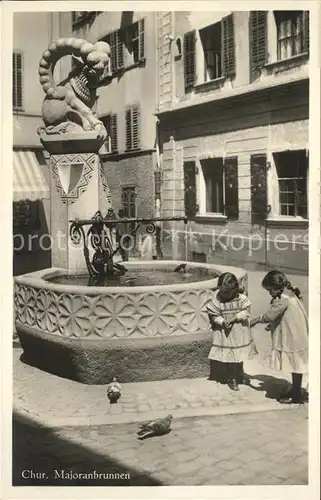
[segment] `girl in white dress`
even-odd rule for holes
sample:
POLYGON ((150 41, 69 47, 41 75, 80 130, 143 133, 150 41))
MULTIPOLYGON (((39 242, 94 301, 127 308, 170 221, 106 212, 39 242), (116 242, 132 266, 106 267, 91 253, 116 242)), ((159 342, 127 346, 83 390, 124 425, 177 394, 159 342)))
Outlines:
POLYGON ((207 304, 207 310, 213 331, 213 340, 212 347, 208 356, 211 364, 211 371, 210 378, 227 385, 233 390, 239 390, 238 384, 246 383, 244 378, 243 361, 247 360, 253 357, 257 352, 250 330, 250 315, 251 303, 247 297, 240 288, 237 278, 232 274, 227 272, 220 275, 218 282, 218 291, 214 299, 207 304))
POLYGON ((267 290, 272 298, 269 309, 261 316, 251 321, 251 328, 259 323, 264 323, 268 325, 266 329, 271 331, 272 337, 272 344, 271 367, 274 369, 292 373, 292 390, 280 397, 280 403, 300 403, 304 402, 301 392, 302 378, 303 374, 308 372, 308 317, 302 303, 302 299, 298 288, 294 288, 287 278, 285 274, 277 270, 268 273, 264 278, 261 285, 267 290))

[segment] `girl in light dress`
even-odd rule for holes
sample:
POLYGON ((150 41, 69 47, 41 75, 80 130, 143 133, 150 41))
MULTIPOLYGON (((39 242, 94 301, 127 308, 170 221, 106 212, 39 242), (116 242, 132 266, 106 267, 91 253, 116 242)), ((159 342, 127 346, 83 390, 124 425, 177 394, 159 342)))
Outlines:
POLYGON ((207 311, 213 331, 213 341, 209 356, 211 366, 210 379, 226 384, 233 390, 239 390, 239 384, 246 383, 244 376, 243 361, 250 359, 257 353, 255 344, 251 335, 250 324, 250 315, 251 303, 240 287, 237 278, 232 274, 228 272, 219 276, 218 283, 218 291, 214 299, 207 304, 207 311))
POLYGON ((279 402, 285 404, 296 404, 305 402, 301 392, 302 378, 303 374, 308 372, 308 317, 302 303, 302 299, 298 288, 294 288, 284 273, 276 270, 269 272, 264 278, 261 285, 267 290, 272 298, 269 309, 259 317, 251 320, 251 328, 260 323, 267 324, 266 330, 270 330, 272 335, 272 344, 271 367, 277 370, 292 373, 292 389, 287 393, 281 395, 279 402))

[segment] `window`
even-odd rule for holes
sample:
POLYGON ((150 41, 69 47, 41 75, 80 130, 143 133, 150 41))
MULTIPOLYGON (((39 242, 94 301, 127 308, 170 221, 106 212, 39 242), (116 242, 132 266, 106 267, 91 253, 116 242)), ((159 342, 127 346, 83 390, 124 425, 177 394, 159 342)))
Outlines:
POLYGON ((214 159, 203 160, 201 163, 204 179, 205 184, 206 200, 205 211, 208 213, 223 213, 224 209, 223 188, 223 158, 218 158, 214 159))
POLYGON ((141 19, 130 26, 112 32, 102 39, 102 40, 107 42, 110 46, 111 50, 111 72, 112 74, 122 69, 129 67, 142 61, 144 61, 145 55, 145 19, 141 19))
POLYGON ((231 14, 220 21, 199 31, 198 36, 194 30, 184 35, 184 70, 185 90, 191 89, 196 83, 196 39, 199 35, 203 53, 197 54, 197 56, 202 56, 202 60, 204 64, 204 73, 202 77, 202 81, 198 81, 197 83, 202 83, 217 79, 223 76, 227 77, 235 74, 235 50, 234 27, 233 15, 231 14))
POLYGON ((109 44, 111 52, 110 56, 111 60, 111 72, 112 74, 116 72, 124 67, 124 60, 123 39, 121 30, 116 30, 102 39, 109 44))
POLYGON ((238 176, 238 164, 237 157, 226 157, 225 159, 221 158, 214 158, 204 159, 200 161, 199 182, 195 182, 198 170, 194 161, 184 161, 185 209, 186 215, 194 216, 199 211, 199 215, 212 214, 216 214, 225 215, 229 220, 238 219, 239 215, 238 176), (196 204, 197 192, 197 184, 199 192, 199 206, 196 204))
POLYGON ((279 188, 279 211, 280 215, 289 216, 299 216, 307 218, 307 209, 308 205, 307 200, 307 184, 308 162, 308 158, 305 150, 301 150, 297 151, 288 151, 274 154, 274 158, 277 172, 279 188))
POLYGON ((110 114, 108 115, 100 118, 105 127, 108 135, 106 141, 105 145, 106 153, 114 153, 118 151, 118 147, 117 126, 117 114, 110 114))
POLYGON ((283 60, 309 51, 309 12, 297 11, 274 11, 277 28, 277 56, 278 60, 283 60))
POLYGON ((123 212, 123 217, 130 218, 135 218, 136 216, 136 195, 135 188, 134 186, 131 186, 127 187, 122 187, 122 192, 121 196, 123 212))
POLYGON ((23 110, 23 54, 20 52, 13 52, 13 110, 23 110))
MULTIPOLYGON (((121 193, 122 213, 122 217, 127 218, 136 218, 136 190, 134 186, 129 186, 127 187, 122 187, 121 193)), ((135 222, 130 223, 128 228, 130 233, 135 230, 135 222)), ((136 234, 134 237, 136 242, 136 234)))
POLYGON ((200 37, 204 53, 204 80, 205 82, 216 79, 222 76, 222 53, 221 46, 222 48, 221 31, 221 22, 215 24, 204 29, 200 30, 200 37))
POLYGON ((140 111, 138 106, 133 106, 126 110, 126 151, 139 150, 140 148, 140 111))
POLYGON ((144 18, 135 23, 130 26, 125 32, 125 36, 124 36, 126 48, 127 49, 126 66, 138 63, 144 59, 145 52, 144 47, 144 18))

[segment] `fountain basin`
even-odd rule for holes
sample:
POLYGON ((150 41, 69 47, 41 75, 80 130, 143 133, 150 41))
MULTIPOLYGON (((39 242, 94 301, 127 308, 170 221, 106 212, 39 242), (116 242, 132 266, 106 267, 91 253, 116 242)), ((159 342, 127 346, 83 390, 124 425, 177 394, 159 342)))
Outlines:
MULTIPOLYGON (((211 335, 205 307, 206 303, 212 298, 217 285, 217 279, 220 274, 227 271, 234 273, 247 290, 247 273, 239 268, 187 262, 186 274, 200 273, 203 281, 145 286, 82 286, 56 281, 68 274, 65 269, 53 268, 15 277, 15 299, 16 329, 24 352, 23 357, 25 362, 51 373, 87 384, 106 384, 115 376, 122 382, 141 381, 203 376, 208 372, 208 354, 211 342, 211 335), (209 279, 204 279, 204 273, 208 273, 209 279)), ((134 270, 137 274, 155 270, 173 271, 182 261, 130 261, 123 264, 130 271, 134 270)))

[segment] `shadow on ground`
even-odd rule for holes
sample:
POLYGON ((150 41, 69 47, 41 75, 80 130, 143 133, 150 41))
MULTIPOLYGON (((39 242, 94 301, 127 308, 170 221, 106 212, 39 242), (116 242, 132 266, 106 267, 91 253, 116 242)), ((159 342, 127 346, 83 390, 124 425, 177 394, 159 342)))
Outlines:
POLYGON ((164 484, 139 471, 121 463, 108 455, 108 450, 103 454, 99 454, 92 450, 64 439, 55 435, 55 430, 36 424, 33 420, 13 413, 13 447, 12 480, 13 486, 155 486, 164 484), (78 476, 81 473, 109 473, 108 479, 103 477, 94 479, 79 478, 71 479, 65 479, 61 477, 63 471, 71 471, 78 476), (40 476, 41 472, 43 477, 30 477, 34 474, 30 471, 37 472, 40 476))
MULTIPOLYGON (((258 374, 256 375, 246 375, 247 381, 248 379, 248 384, 253 390, 265 392, 266 393, 265 397, 269 399, 273 399, 278 400, 280 396, 291 389, 292 385, 286 380, 271 376, 271 375, 258 374), (258 380, 259 384, 258 385, 253 382, 258 380)), ((308 399, 308 394, 306 390, 302 387, 302 395, 305 401, 308 399)))

